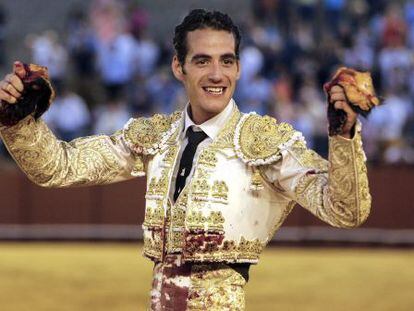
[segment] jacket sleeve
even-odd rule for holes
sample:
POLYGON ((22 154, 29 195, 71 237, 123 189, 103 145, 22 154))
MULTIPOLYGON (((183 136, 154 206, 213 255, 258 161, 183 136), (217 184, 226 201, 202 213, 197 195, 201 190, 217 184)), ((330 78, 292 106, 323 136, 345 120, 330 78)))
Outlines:
POLYGON ((129 179, 136 175, 144 175, 144 170, 143 160, 141 156, 131 152, 124 142, 120 131, 111 136, 102 135, 79 138, 68 143, 57 139, 44 122, 40 119, 36 121, 30 115, 14 126, 0 128, 0 134, 8 150, 19 166, 34 183, 46 187, 61 187, 106 184, 129 179))
POLYGON ((333 226, 346 228, 355 227, 363 223, 369 215, 371 204, 371 197, 369 191, 365 154, 362 148, 362 143, 360 131, 361 127, 358 122, 354 138, 348 139, 338 136, 329 137, 329 162, 322 158, 315 152, 306 148, 304 141, 298 141, 288 148, 282 151, 282 159, 276 163, 262 170, 262 176, 273 185, 319 218, 333 226))

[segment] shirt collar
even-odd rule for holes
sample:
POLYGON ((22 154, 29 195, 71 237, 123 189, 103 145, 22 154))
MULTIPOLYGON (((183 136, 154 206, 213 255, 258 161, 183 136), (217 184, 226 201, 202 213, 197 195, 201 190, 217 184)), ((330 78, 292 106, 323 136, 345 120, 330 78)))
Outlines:
POLYGON ((188 111, 189 107, 189 104, 186 105, 185 110, 185 117, 183 133, 184 135, 190 126, 195 126, 195 128, 198 128, 205 132, 210 139, 214 140, 218 134, 220 130, 225 124, 230 117, 234 107, 235 103, 232 98, 229 103, 224 110, 212 118, 199 125, 195 124, 189 115, 188 111))

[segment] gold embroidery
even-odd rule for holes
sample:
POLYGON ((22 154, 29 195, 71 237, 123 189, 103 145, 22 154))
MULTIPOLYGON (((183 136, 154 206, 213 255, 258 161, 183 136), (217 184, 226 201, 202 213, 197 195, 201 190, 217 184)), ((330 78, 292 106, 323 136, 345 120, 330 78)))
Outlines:
POLYGON ((166 115, 156 114, 149 118, 142 117, 135 119, 133 119, 128 123, 123 131, 123 135, 127 145, 138 153, 153 154, 158 150, 162 148, 162 145, 166 143, 176 131, 176 128, 173 128, 173 124, 182 117, 182 112, 177 112, 171 115, 166 115))
POLYGON ((154 259, 160 259, 162 256, 162 234, 161 230, 150 230, 152 231, 144 232, 144 240, 143 255, 154 259))
POLYGON ((117 154, 114 143, 120 140, 117 136, 110 137, 101 135, 86 137, 74 140, 69 143, 57 140, 53 134, 42 120, 35 121, 32 117, 27 117, 15 126, 3 129, 1 133, 3 140, 14 158, 19 165, 32 181, 42 186, 49 187, 62 187, 72 185, 102 184, 111 182, 123 175, 130 176, 130 169, 117 154))
POLYGON ((181 252, 184 242, 184 232, 183 230, 179 231, 175 230, 169 230, 168 235, 168 240, 167 238, 166 245, 167 253, 181 252))
POLYGON ((167 194, 168 188, 168 172, 170 172, 166 169, 162 169, 161 176, 157 179, 156 177, 152 177, 149 183, 146 196, 146 199, 163 199, 166 194, 167 194))
POLYGON ((217 158, 214 150, 207 148, 203 150, 199 156, 198 160, 198 164, 200 165, 204 165, 210 167, 215 167, 217 163, 217 158))
POLYGON ((203 216, 202 211, 189 211, 185 221, 186 225, 186 229, 191 230, 196 230, 194 231, 202 230, 208 232, 215 232, 224 233, 224 227, 223 225, 225 220, 220 211, 213 211, 207 216, 203 216))
POLYGON ((162 201, 157 200, 159 201, 155 201, 156 203, 156 207, 151 207, 147 206, 146 209, 145 213, 145 217, 143 225, 147 228, 152 228, 156 227, 161 228, 163 227, 164 219, 164 210, 162 205, 162 201))
POLYGON ((212 189, 212 197, 217 199, 221 199, 222 200, 227 201, 228 197, 228 190, 229 190, 225 182, 223 181, 214 181, 214 183, 212 189))
POLYGON ((178 146, 174 145, 175 146, 171 146, 167 149, 166 154, 163 160, 167 165, 172 165, 174 161, 178 150, 178 146))
POLYGON ((176 202, 175 205, 180 207, 182 209, 186 210, 188 198, 188 191, 189 187, 185 187, 178 197, 176 202))
POLYGON ((364 222, 370 212, 371 198, 369 192, 368 182, 365 163, 365 157, 362 147, 360 134, 357 132, 355 138, 351 141, 338 137, 330 137, 330 152, 329 150, 330 164, 329 175, 316 172, 310 172, 301 178, 295 190, 299 204, 309 209, 319 217, 334 226, 341 227, 354 227, 364 222))
POLYGON ((292 126, 286 123, 277 123, 275 119, 268 116, 260 116, 255 114, 251 114, 243 117, 243 118, 236 131, 236 151, 243 161, 256 165, 268 164, 277 160, 280 158, 280 148, 284 145, 295 140, 295 135, 299 137, 297 133, 293 130, 292 126))
POLYGON ((259 256, 266 244, 260 242, 258 239, 248 240, 242 237, 238 243, 233 240, 224 240, 223 234, 217 233, 208 233, 204 232, 200 233, 190 231, 186 234, 185 241, 184 256, 186 261, 205 261, 216 262, 220 261, 229 262, 247 262, 254 263, 258 262, 259 256))
POLYGON ((135 162, 131 173, 132 176, 144 176, 145 174, 145 166, 143 161, 141 157, 140 156, 136 156, 135 158, 135 162))
POLYGON ((209 147, 218 151, 219 151, 225 148, 233 148, 234 146, 234 134, 236 126, 239 120, 240 120, 241 114, 237 107, 238 106, 235 106, 229 120, 220 131, 217 136, 215 140, 213 141, 209 147))
POLYGON ((208 170, 197 166, 195 175, 197 179, 210 179, 211 173, 212 172, 208 170))
POLYGON ((228 192, 229 190, 227 184, 223 181, 217 181, 219 180, 214 181, 212 186, 209 185, 208 180, 210 177, 211 173, 204 169, 198 168, 196 172, 196 179, 192 182, 191 186, 192 192, 192 196, 193 200, 198 201, 207 201, 218 202, 228 204, 228 192))
POLYGON ((175 207, 171 208, 171 226, 174 228, 184 228, 185 218, 185 210, 180 208, 181 207, 173 206, 175 207))
POLYGON ((192 194, 194 197, 194 199, 202 200, 206 200, 208 198, 209 190, 210 192, 210 187, 206 179, 196 179, 192 184, 192 194))
POLYGON ((198 265, 193 265, 192 270, 190 275, 191 285, 189 289, 189 297, 187 307, 188 310, 195 311, 207 310, 218 311, 224 310, 239 311, 244 311, 245 307, 244 286, 246 283, 242 276, 237 272, 235 270, 224 264, 211 264, 207 265, 202 264, 198 265))
POLYGON ((261 175, 260 170, 254 167, 253 168, 253 174, 251 179, 250 188, 251 190, 255 191, 259 191, 263 189, 264 188, 263 181, 261 175))
POLYGON ((306 147, 306 142, 299 140, 292 145, 291 150, 302 166, 317 169, 323 171, 328 171, 328 161, 323 158, 314 151, 306 147))

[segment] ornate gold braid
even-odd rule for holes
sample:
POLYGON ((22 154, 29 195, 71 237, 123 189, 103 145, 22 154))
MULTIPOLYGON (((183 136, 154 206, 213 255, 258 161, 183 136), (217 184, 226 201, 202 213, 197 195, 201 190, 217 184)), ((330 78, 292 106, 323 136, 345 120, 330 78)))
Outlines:
POLYGON ((326 161, 321 158, 316 154, 310 153, 305 147, 301 148, 297 146, 292 149, 296 157, 302 165, 311 168, 313 166, 314 170, 302 177, 295 190, 298 203, 312 212, 323 220, 336 227, 354 227, 359 225, 365 221, 369 214, 371 203, 371 197, 369 191, 367 173, 365 163, 365 156, 363 151, 360 133, 356 133, 355 137, 351 140, 347 140, 341 137, 334 136, 329 138, 330 147, 329 152, 329 160, 330 164, 329 173, 326 174, 327 165, 326 161))
POLYGON ((69 143, 57 140, 53 134, 42 120, 35 121, 32 117, 27 117, 16 125, 2 130, 2 137, 8 149, 18 164, 33 182, 46 187, 62 187, 72 185, 80 185, 109 183, 122 173, 129 174, 124 167, 120 164, 120 160, 114 151, 113 144, 119 139, 116 135, 111 137, 105 136, 94 136, 77 139, 69 143))
POLYGON ((254 113, 247 114, 249 115, 244 115, 237 125, 234 141, 236 153, 245 163, 255 166, 261 165, 270 164, 280 159, 281 155, 280 150, 291 145, 297 140, 303 139, 300 133, 295 131, 292 126, 286 123, 277 123, 276 119, 268 116, 260 116, 254 113))
POLYGON ((176 112, 170 115, 156 114, 149 118, 142 117, 135 119, 131 119, 125 127, 123 133, 124 138, 128 146, 137 153, 150 154, 154 154, 158 152, 177 131, 173 126, 182 116, 182 112, 176 112))

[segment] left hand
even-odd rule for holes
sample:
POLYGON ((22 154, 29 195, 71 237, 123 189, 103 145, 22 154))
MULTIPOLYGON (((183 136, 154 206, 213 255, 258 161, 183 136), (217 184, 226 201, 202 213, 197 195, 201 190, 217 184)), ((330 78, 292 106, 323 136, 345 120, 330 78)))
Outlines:
POLYGON ((335 109, 342 110, 346 113, 347 116, 346 121, 342 128, 342 132, 340 135, 346 138, 350 139, 352 135, 352 131, 357 119, 357 114, 350 106, 346 98, 346 96, 341 86, 335 85, 330 89, 329 94, 329 104, 334 105, 335 109))

